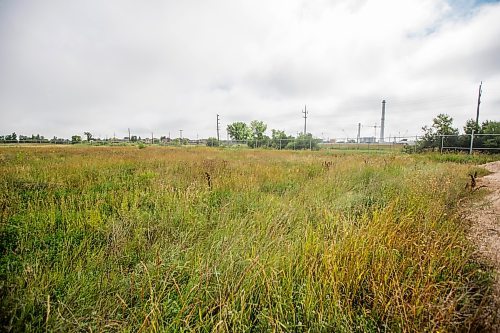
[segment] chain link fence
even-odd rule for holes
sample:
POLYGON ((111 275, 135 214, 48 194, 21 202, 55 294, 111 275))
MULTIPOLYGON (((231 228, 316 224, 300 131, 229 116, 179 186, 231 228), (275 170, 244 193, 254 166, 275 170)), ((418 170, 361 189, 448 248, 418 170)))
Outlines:
POLYGON ((500 134, 473 134, 451 135, 441 135, 436 137, 432 144, 434 147, 439 146, 440 152, 453 151, 465 151, 471 153, 474 151, 480 151, 492 153, 500 153, 500 134))
POLYGON ((274 139, 270 138, 242 140, 218 140, 203 139, 197 140, 181 139, 165 140, 155 139, 145 139, 138 141, 131 141, 119 139, 96 139, 89 141, 74 141, 59 138, 45 139, 0 140, 0 144, 55 144, 64 145, 81 144, 104 145, 127 145, 131 144, 146 145, 153 144, 165 146, 217 146, 237 148, 253 148, 286 150, 313 150, 326 149, 349 150, 404 150, 408 152, 430 150, 444 152, 454 151, 469 152, 479 151, 491 153, 500 153, 500 134, 462 134, 460 135, 435 135, 431 137, 417 136, 411 136, 392 137, 381 140, 373 137, 365 138, 339 138, 326 140, 312 137, 305 137, 274 139))

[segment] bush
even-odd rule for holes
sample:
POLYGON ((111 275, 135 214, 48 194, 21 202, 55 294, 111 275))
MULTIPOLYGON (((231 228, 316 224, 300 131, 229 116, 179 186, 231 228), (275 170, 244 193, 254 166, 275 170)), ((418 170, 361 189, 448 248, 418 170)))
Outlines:
POLYGON ((206 145, 210 147, 216 147, 220 146, 220 143, 218 139, 214 137, 209 137, 207 140, 207 141, 206 145))
POLYGON ((270 145, 270 139, 269 137, 265 137, 261 139, 252 139, 248 140, 247 145, 251 148, 262 148, 269 147, 270 145))
POLYGON ((290 142, 286 145, 286 149, 305 150, 309 149, 314 150, 319 150, 319 144, 317 144, 321 141, 319 139, 315 139, 311 136, 313 135, 309 133, 308 134, 299 136, 294 140, 290 142))

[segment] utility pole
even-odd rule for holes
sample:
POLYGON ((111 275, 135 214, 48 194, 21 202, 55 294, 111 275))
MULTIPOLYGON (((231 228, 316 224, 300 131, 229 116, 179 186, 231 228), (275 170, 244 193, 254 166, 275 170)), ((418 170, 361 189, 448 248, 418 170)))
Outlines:
POLYGON ((130 128, 128 128, 128 139, 129 143, 131 139, 130 131, 130 128))
POLYGON ((481 100, 482 90, 482 80, 479 87, 478 96, 477 107, 476 124, 476 128, 479 128, 479 112, 481 100))
POLYGON ((152 131, 151 138, 151 144, 155 143, 154 142, 154 138, 153 133, 152 131))
POLYGON ((217 139, 218 143, 220 139, 219 137, 220 123, 220 118, 218 113, 217 115, 217 139))
POLYGON ((306 104, 303 112, 302 110, 303 115, 304 113, 303 119, 304 117, 304 134, 303 132, 304 136, 305 136, 307 132, 306 128, 307 124, 307 116, 308 112, 306 108, 306 104))
POLYGON ((358 127, 357 138, 357 142, 359 145, 360 141, 360 137, 361 123, 358 123, 358 127))
POLYGON ((183 130, 181 130, 183 129, 179 130, 180 134, 180 139, 182 142, 182 134, 183 130))

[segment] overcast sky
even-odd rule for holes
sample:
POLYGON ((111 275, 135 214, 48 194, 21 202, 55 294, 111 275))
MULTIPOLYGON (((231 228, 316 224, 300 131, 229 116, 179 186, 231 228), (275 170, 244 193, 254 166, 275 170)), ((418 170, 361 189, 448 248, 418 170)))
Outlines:
POLYGON ((355 137, 358 123, 363 125, 362 136, 372 136, 381 121, 381 100, 387 100, 385 135, 415 135, 439 113, 447 113, 455 119, 455 126, 461 129, 466 120, 475 116, 479 82, 484 81, 480 119, 500 120, 500 5, 499 1, 391 0, 212 0, 154 1, 99 0, 59 1, 0 0, 0 134, 12 133, 65 137, 89 131, 96 136, 126 136, 128 127, 136 136, 167 135, 178 137, 181 128, 185 138, 216 136, 216 114, 220 115, 224 138, 226 125, 235 121, 263 120, 271 128, 282 129, 294 135, 303 130, 302 110, 306 104, 309 112, 308 131, 319 137, 355 137))

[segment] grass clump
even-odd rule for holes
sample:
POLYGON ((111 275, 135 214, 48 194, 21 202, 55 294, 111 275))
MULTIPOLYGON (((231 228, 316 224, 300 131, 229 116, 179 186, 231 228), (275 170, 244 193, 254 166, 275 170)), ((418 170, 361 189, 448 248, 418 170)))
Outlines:
POLYGON ((137 331, 322 331, 329 332, 459 330, 474 327, 476 315, 488 284, 489 274, 471 259, 471 248, 464 236, 464 228, 455 214, 456 202, 465 195, 464 187, 470 167, 459 164, 444 164, 402 155, 334 155, 322 152, 303 152, 154 148, 138 150, 128 147, 68 147, 63 149, 45 148, 6 148, 1 150, 1 259, 0 263, 2 324, 4 329, 18 331, 60 330, 137 331))

